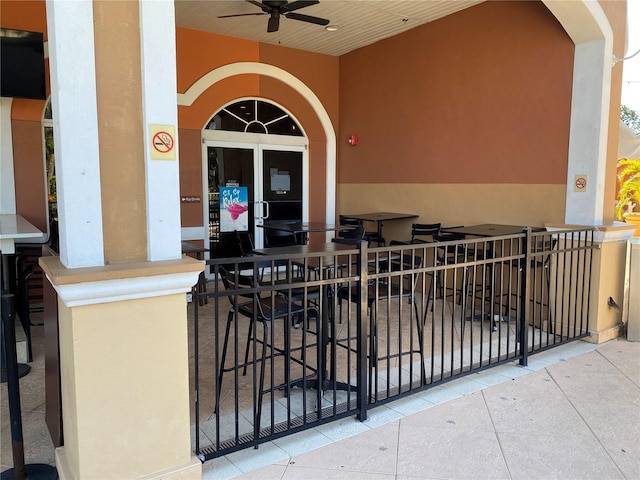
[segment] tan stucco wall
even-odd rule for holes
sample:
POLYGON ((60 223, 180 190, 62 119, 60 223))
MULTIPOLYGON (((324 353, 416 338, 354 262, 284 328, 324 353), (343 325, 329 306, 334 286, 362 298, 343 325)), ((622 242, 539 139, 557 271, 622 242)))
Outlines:
POLYGON ((340 184, 338 190, 338 211, 346 213, 361 213, 371 211, 393 211, 418 214, 419 219, 388 222, 384 225, 384 235, 387 242, 393 239, 403 240, 410 237, 410 227, 412 222, 423 223, 440 223, 444 226, 466 225, 488 223, 496 223, 520 225, 543 226, 547 221, 562 222, 564 214, 564 209, 553 207, 565 201, 565 185, 462 184, 403 184, 340 184))
POLYGON ((123 479, 150 473, 147 466, 152 465, 158 470, 189 463, 191 459, 189 432, 189 393, 187 364, 188 352, 185 294, 69 308, 59 301, 59 326, 63 392, 64 448, 73 478, 123 479), (145 448, 130 448, 131 444, 145 448))
POLYGON ((26 219, 44 233, 48 230, 46 211, 47 204, 44 171, 44 157, 42 135, 42 126, 40 121, 12 120, 12 132, 14 163, 18 168, 14 168, 14 173, 16 204, 17 211, 26 219), (34 137, 40 141, 33 141, 34 137))
POLYGON ((625 269, 627 261, 628 240, 601 243, 599 250, 594 250, 592 264, 592 279, 589 317, 590 321, 589 330, 593 333, 589 340, 597 343, 602 343, 619 336, 622 323, 625 285, 625 269), (607 303, 610 296, 620 308, 613 308, 607 303))
POLYGON ((137 1, 94 2, 94 23, 97 90, 101 190, 104 239, 104 255, 106 263, 142 260, 147 258, 146 205, 146 187, 142 111, 142 90, 139 17, 139 6, 137 1))

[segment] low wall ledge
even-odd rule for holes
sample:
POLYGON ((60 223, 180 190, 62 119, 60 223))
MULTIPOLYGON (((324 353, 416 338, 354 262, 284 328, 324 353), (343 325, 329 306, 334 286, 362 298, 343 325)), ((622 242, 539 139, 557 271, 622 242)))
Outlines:
POLYGON ((197 283, 199 274, 204 268, 203 262, 184 256, 179 260, 125 263, 100 267, 91 267, 68 269, 60 263, 59 257, 41 257, 39 261, 47 278, 56 291, 60 299, 68 307, 108 303, 186 293, 197 283))

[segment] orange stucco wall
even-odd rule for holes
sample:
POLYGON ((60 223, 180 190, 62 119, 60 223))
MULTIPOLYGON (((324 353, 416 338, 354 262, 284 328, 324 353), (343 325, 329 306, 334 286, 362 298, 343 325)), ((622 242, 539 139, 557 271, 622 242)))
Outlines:
POLYGON ((207 204, 207 198, 202 190, 202 151, 201 134, 200 130, 183 129, 179 129, 178 134, 179 141, 180 175, 180 189, 181 197, 200 197, 200 203, 191 202, 187 203, 181 203, 181 219, 183 227, 191 227, 202 226, 203 220, 203 206, 207 204))
MULTIPOLYGON (((190 106, 179 106, 181 196, 202 196, 202 169, 201 130, 215 113, 224 106, 240 98, 253 97, 272 101, 280 105, 295 117, 309 139, 310 181, 310 219, 321 221, 325 216, 326 162, 325 135, 317 116, 307 101, 287 84, 273 78, 253 74, 237 76, 223 80, 208 89, 190 106)), ((276 46, 263 45, 234 38, 177 28, 177 41, 178 91, 183 93, 205 74, 223 65, 239 62, 259 62, 277 66, 297 77, 319 97, 337 129, 339 105, 338 96, 339 62, 337 58, 276 46)), ((202 224, 202 209, 207 201, 203 197, 201 203, 183 203, 181 208, 183 226, 197 226, 202 224)))
POLYGON ((541 2, 487 2, 370 46, 344 55, 340 59, 340 129, 338 183, 518 183, 563 184, 566 179, 574 45, 557 21, 541 2), (352 134, 359 135, 358 147, 350 147, 345 140, 352 134))
POLYGON ((31 31, 44 32, 44 37, 46 42, 47 36, 45 0, 22 0, 18 1, 10 0, 0 0, 0 20, 4 28, 20 29, 31 31))
POLYGON ((14 161, 14 172, 16 203, 16 211, 31 223, 43 232, 47 232, 46 207, 47 203, 44 177, 42 135, 42 127, 40 122, 13 120, 12 125, 12 134, 14 161))

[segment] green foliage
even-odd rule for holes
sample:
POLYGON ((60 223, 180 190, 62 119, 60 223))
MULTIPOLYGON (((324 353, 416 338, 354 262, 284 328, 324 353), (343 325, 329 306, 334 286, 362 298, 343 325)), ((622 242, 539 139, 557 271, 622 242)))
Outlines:
POLYGON ((624 105, 621 105, 620 115, 620 119, 636 134, 640 134, 640 114, 636 111, 624 105))
POLYGON ((634 211, 634 207, 640 207, 640 158, 636 159, 623 159, 618 162, 618 166, 619 170, 618 177, 620 188, 618 192, 618 201, 616 205, 616 218, 622 220, 625 213, 634 211))

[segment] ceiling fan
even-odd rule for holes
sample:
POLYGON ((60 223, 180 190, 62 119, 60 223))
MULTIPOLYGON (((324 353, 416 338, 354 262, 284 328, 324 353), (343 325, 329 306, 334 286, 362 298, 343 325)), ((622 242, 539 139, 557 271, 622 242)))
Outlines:
POLYGON ((283 0, 264 0, 261 2, 254 0, 244 0, 261 8, 262 12, 219 16, 216 18, 225 18, 245 16, 264 15, 268 14, 270 17, 268 21, 267 32, 276 32, 279 28, 280 17, 283 16, 290 19, 302 21, 319 25, 328 25, 330 21, 322 18, 296 13, 295 11, 306 7, 318 4, 320 0, 298 0, 290 2, 283 0))

